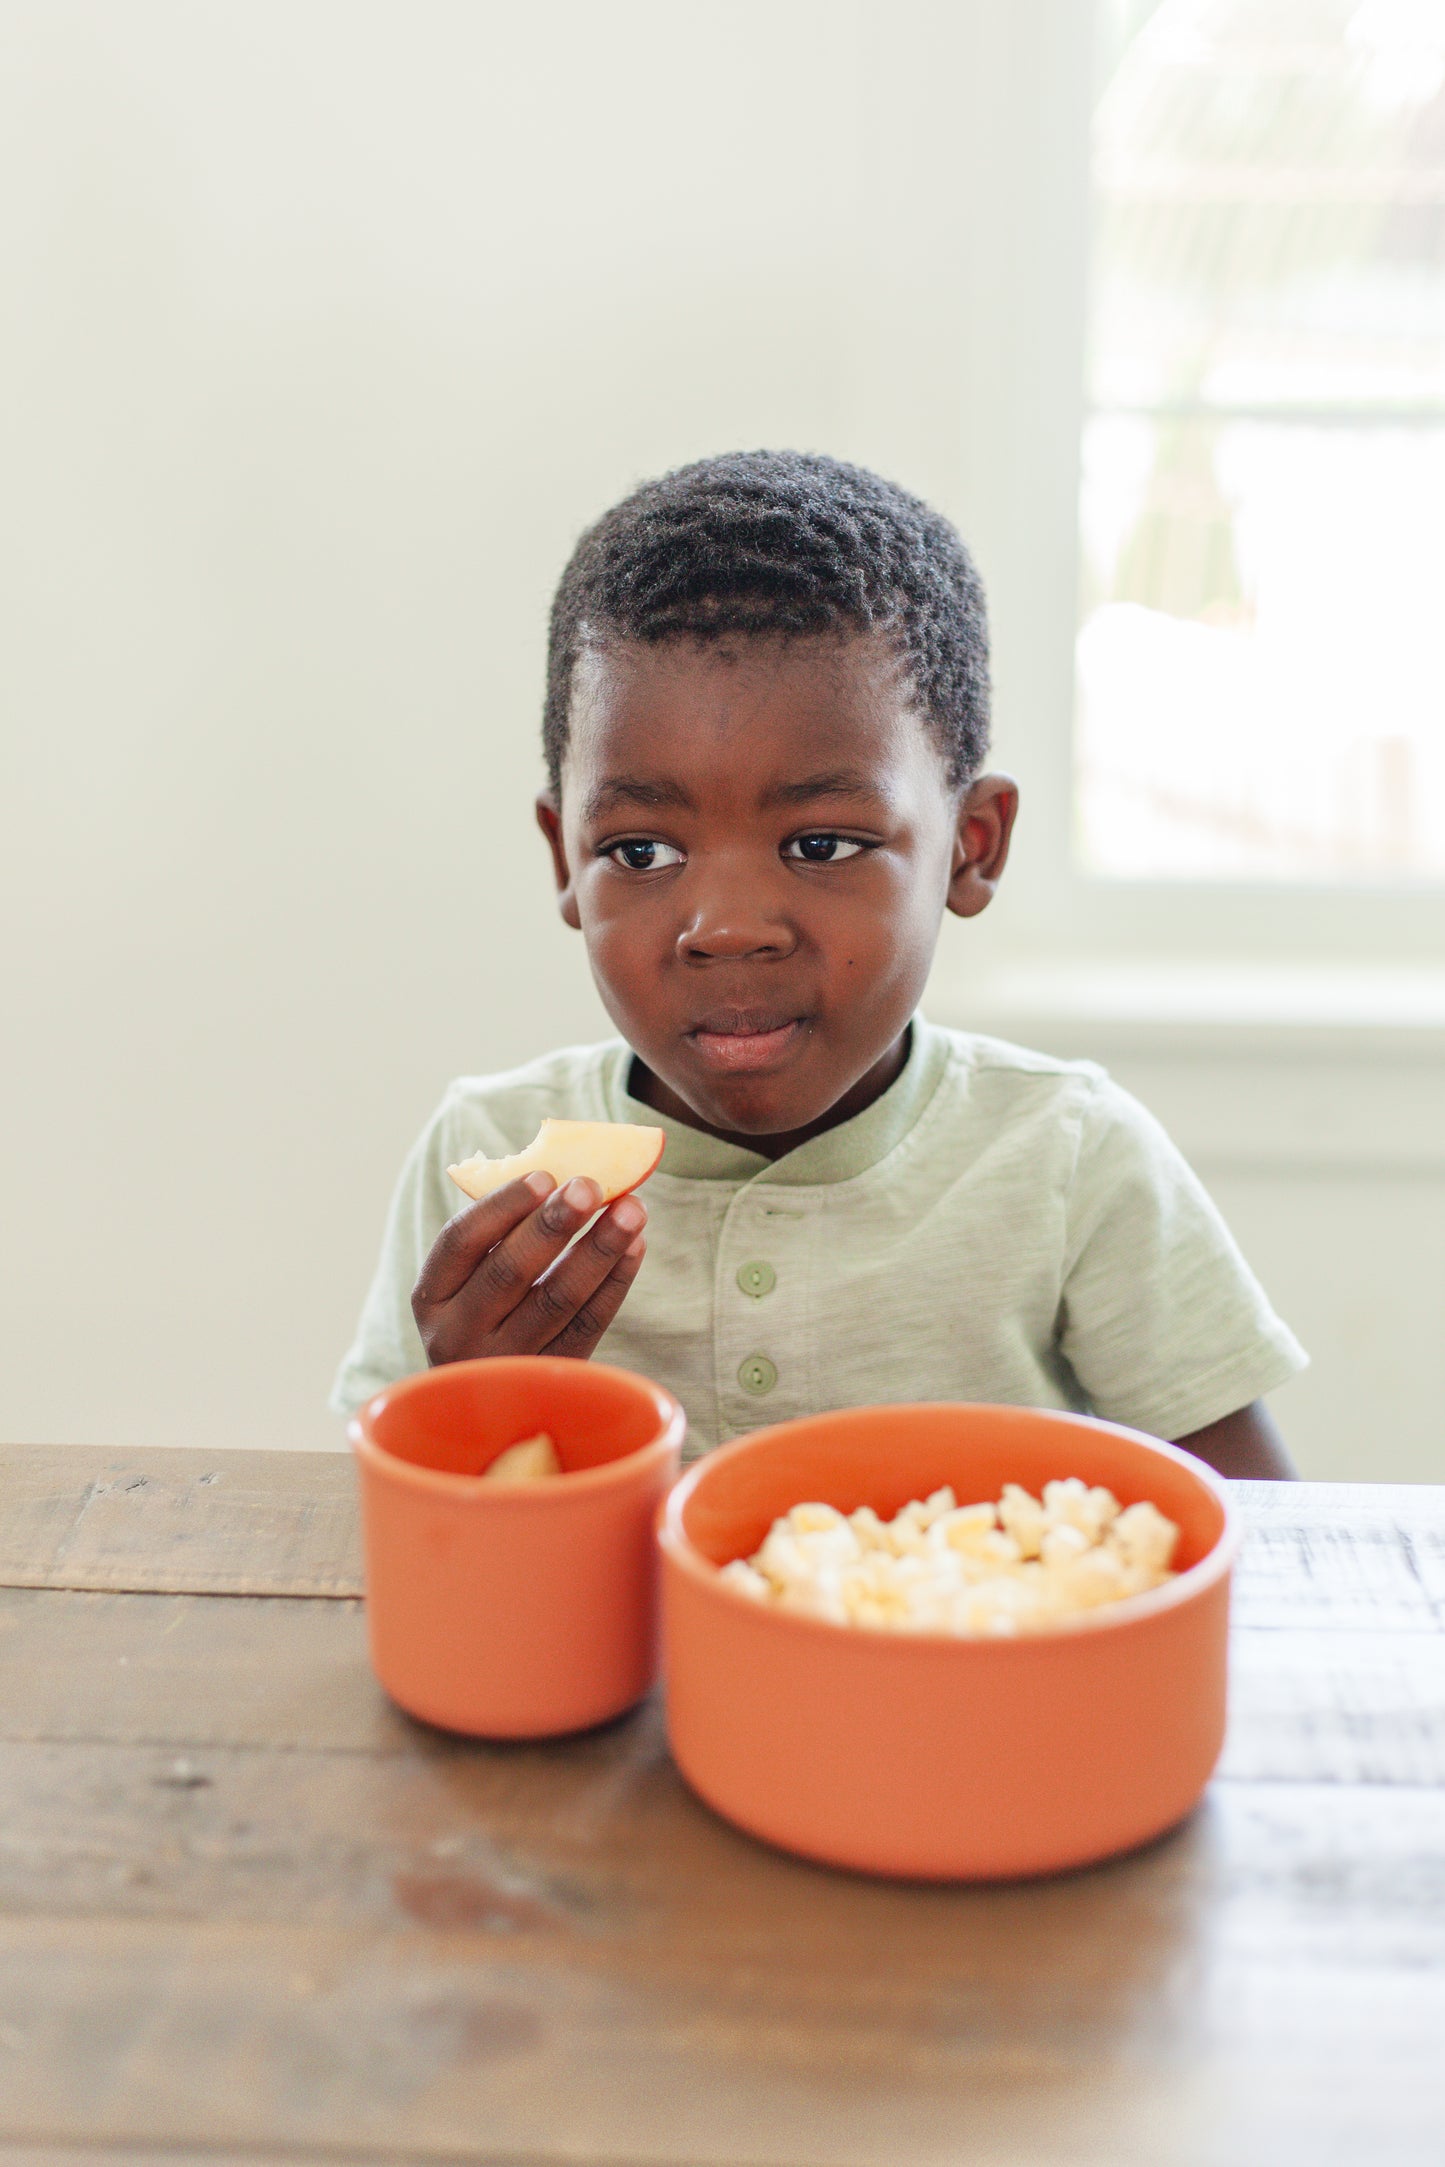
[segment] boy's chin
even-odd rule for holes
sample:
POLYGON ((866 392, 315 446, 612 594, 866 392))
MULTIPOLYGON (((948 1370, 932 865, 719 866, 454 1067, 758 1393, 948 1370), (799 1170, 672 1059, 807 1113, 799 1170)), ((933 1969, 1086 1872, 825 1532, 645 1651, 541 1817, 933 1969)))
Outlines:
POLYGON ((693 1120, 705 1128, 722 1131, 742 1139, 757 1139, 760 1145, 823 1124, 840 1094, 812 1085, 800 1075, 699 1075, 674 1071, 662 1078, 693 1120))
POLYGON ((823 1118, 828 1109, 789 1095, 759 1089, 708 1095, 705 1104, 695 1104, 693 1095, 687 1096, 699 1119, 707 1125, 762 1142, 791 1134, 823 1118))
POLYGON ((783 1029, 731 1034, 694 1031, 647 1048, 623 1025, 624 1033, 638 1049, 639 1063, 650 1084, 638 1086, 638 1094, 655 1109, 775 1156, 859 1111, 894 1079, 906 1048, 907 1016, 893 1031, 881 1033, 882 1045, 859 1047, 856 1038, 839 1043, 815 1017, 803 1018, 783 1029))

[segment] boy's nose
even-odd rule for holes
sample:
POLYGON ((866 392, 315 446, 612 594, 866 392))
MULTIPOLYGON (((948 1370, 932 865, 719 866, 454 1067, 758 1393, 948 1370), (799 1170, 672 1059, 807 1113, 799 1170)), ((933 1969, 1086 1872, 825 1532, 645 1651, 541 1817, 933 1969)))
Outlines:
POLYGON ((786 956, 797 947, 797 933, 783 914, 770 909, 764 895, 748 896, 742 885, 728 884, 707 894, 694 894, 691 913, 677 935, 677 952, 681 960, 691 962, 786 956))
POLYGON ((796 947, 796 937, 785 924, 761 924, 741 914, 725 918, 693 921, 678 934, 677 949, 683 961, 736 960, 759 956, 786 956, 796 947))

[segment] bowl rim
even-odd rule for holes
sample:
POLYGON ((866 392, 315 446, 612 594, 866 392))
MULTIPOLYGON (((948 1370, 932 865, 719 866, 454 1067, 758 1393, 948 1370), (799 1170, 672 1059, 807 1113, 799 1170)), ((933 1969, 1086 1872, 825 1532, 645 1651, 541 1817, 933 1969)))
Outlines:
POLYGON ((588 1362, 589 1371, 626 1380, 652 1401, 661 1427, 657 1435, 630 1452, 591 1468, 534 1478, 524 1483, 487 1486, 480 1476, 427 1467, 390 1452, 371 1435, 368 1427, 390 1402, 424 1388, 440 1371, 519 1369, 576 1372, 576 1359, 537 1354, 478 1358, 430 1367, 392 1382, 362 1404, 348 1420, 346 1437, 359 1463, 383 1479, 429 1495, 504 1511, 627 1485, 654 1464, 664 1462, 681 1448, 686 1429, 686 1413, 674 1394, 652 1380, 619 1365, 588 1362))
POLYGON ((655 1533, 664 1562, 682 1570, 713 1599, 733 1606, 784 1631, 846 1638, 861 1650, 925 1648, 1019 1653, 1085 1634, 1115 1631, 1197 1599, 1232 1570, 1243 1537, 1242 1518, 1223 1478, 1205 1462, 1180 1447, 1121 1424, 1065 1410, 1028 1408, 1002 1403, 936 1401, 888 1403, 826 1411, 762 1428, 700 1457, 674 1484, 659 1509, 655 1533), (720 1569, 694 1546, 682 1523, 685 1506, 707 1472, 725 1459, 742 1458, 786 1434, 830 1418, 844 1422, 882 1409, 891 1414, 964 1410, 989 1414, 1027 1414, 1070 1428, 1081 1425, 1120 1437, 1179 1464, 1216 1498, 1224 1518, 1220 1534, 1201 1560, 1159 1587, 1116 1600, 1039 1631, 999 1636, 891 1630, 814 1617, 762 1603, 723 1582, 720 1569))

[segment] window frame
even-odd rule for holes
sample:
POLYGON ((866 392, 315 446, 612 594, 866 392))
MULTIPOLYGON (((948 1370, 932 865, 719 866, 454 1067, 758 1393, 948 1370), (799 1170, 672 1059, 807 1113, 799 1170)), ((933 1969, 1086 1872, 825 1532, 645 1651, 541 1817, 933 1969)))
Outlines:
POLYGON ((1099 0, 1065 0, 1052 8, 1054 37, 1040 37, 1038 23, 996 21, 1011 61, 987 149, 994 176, 993 204, 1009 207, 1007 245, 994 245, 991 351, 966 355, 962 502, 950 506, 979 561, 990 598, 994 633, 995 751, 989 764, 1019 776, 1023 806, 1012 864, 985 943, 993 953, 1126 962, 1153 957, 1256 963, 1263 957, 1321 963, 1430 965, 1445 961, 1445 883, 1168 882, 1111 878, 1083 870, 1075 848, 1074 744, 1080 577, 1079 514, 1093 213, 1090 133, 1099 83, 1099 0))

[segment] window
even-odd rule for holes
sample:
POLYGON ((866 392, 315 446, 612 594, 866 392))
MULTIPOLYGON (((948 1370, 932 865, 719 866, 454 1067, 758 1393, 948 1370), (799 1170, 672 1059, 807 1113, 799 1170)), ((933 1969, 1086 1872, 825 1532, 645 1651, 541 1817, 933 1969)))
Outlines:
POLYGON ((1082 872, 1126 882, 1398 884, 1445 879, 1445 0, 1116 0, 1093 140, 1095 221, 1081 500, 1081 621, 1077 651, 1075 845, 1082 872))

